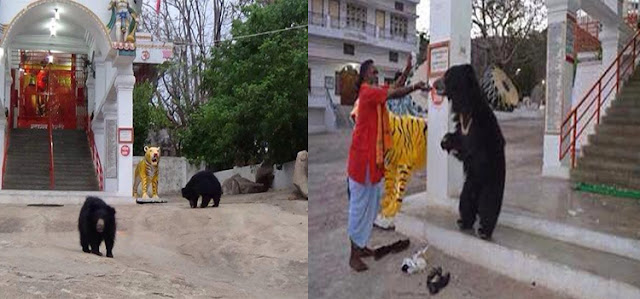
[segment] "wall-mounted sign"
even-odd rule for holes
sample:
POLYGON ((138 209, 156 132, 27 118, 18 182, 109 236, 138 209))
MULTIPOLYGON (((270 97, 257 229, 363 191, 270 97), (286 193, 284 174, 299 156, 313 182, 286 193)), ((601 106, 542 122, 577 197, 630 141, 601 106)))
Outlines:
POLYGON ((127 157, 125 156, 129 156, 130 152, 130 147, 127 145, 123 145, 120 150, 121 155, 127 157))
MULTIPOLYGON (((427 70, 427 77, 431 86, 433 86, 433 83, 443 75, 449 67, 450 63, 450 54, 449 41, 445 41, 437 43, 430 44, 428 50, 428 56, 429 62, 427 70)), ((432 103, 436 106, 440 106, 443 101, 443 97, 439 96, 434 92, 430 92, 432 103)))
POLYGON ((333 76, 325 76, 325 88, 331 90, 333 90, 335 86, 335 80, 333 76))
POLYGON ((118 143, 133 143, 133 128, 118 128, 118 143))

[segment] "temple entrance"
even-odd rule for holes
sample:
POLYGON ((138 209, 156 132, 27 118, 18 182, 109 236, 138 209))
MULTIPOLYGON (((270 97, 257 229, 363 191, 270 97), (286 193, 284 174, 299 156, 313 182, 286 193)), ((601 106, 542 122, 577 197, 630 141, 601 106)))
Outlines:
POLYGON ((15 114, 10 118, 14 123, 14 127, 24 129, 47 129, 49 124, 55 129, 85 129, 87 122, 87 98, 85 94, 85 67, 86 55, 59 53, 53 53, 42 51, 26 51, 20 50, 15 52, 19 61, 19 69, 12 69, 13 83, 10 114, 15 114))

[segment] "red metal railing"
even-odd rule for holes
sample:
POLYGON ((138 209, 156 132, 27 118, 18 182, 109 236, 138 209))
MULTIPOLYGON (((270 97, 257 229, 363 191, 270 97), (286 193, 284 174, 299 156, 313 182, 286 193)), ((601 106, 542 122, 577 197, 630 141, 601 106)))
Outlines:
POLYGON ((95 142, 95 137, 91 127, 91 120, 89 116, 87 116, 87 120, 86 133, 88 138, 89 146, 91 153, 96 172, 99 182, 99 190, 102 191, 104 190, 104 179, 103 172, 98 152, 95 142))
POLYGON ((640 39, 640 31, 635 33, 633 37, 619 53, 617 57, 599 78, 578 104, 568 113, 561 126, 559 159, 562 160, 569 154, 571 155, 571 167, 575 167, 576 159, 576 144, 577 140, 595 117, 597 125, 599 124, 601 116, 601 110, 608 99, 618 93, 622 85, 626 81, 636 68, 640 39), (587 119, 584 116, 590 113, 587 119))
POLYGON ((10 142, 11 120, 7 120, 7 124, 5 128, 4 147, 3 165, 2 168, 2 185, 4 189, 4 182, 6 171, 7 158, 8 154, 8 149, 10 142))

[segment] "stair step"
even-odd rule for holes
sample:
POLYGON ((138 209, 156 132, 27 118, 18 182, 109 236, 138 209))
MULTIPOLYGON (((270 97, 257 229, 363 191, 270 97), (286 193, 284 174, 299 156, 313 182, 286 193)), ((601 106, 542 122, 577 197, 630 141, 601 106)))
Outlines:
MULTIPOLYGON (((50 155, 48 131, 40 130, 19 129, 11 131, 10 144, 8 151, 6 175, 4 184, 6 189, 26 189, 49 190, 50 175, 49 171, 50 155)), ((98 183, 85 132, 77 130, 53 130, 55 181, 55 190, 98 190, 98 183)))
POLYGON ((616 125, 608 124, 603 124, 597 125, 595 130, 597 134, 614 135, 627 137, 632 138, 636 136, 640 133, 640 125, 624 124, 614 124, 616 125))
MULTIPOLYGON (((616 187, 636 190, 640 190, 640 177, 637 173, 615 169, 602 169, 592 165, 583 165, 571 170, 571 182, 579 182, 593 184, 602 184, 616 187)), ((581 164, 581 161, 577 162, 581 164)))
POLYGON ((636 274, 640 268, 640 261, 593 249, 583 247, 499 224, 494 232, 492 241, 488 242, 458 230, 455 224, 458 215, 429 207, 412 207, 397 216, 396 231, 411 237, 426 241, 436 248, 467 261, 527 283, 536 282, 537 285, 577 298, 640 298, 640 276, 636 274))
POLYGON ((591 145, 584 146, 582 150, 584 155, 580 160, 587 160, 591 159, 605 162, 612 161, 624 162, 632 164, 636 164, 640 166, 640 150, 632 150, 628 147, 622 147, 614 145, 600 144, 589 144, 591 145))

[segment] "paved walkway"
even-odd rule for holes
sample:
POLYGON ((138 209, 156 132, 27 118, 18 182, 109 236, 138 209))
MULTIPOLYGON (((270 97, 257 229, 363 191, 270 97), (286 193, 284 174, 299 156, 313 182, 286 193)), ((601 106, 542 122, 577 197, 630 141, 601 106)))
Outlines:
POLYGON ((0 298, 268 298, 306 298, 308 294, 307 200, 289 200, 291 193, 286 191, 223 197, 219 208, 190 209, 186 200, 172 197, 167 204, 145 205, 116 205, 118 228, 113 259, 82 253, 76 228, 80 205, 66 205, 62 207, 27 207, 23 205, 0 205, 0 298))
MULTIPOLYGON (((355 273, 348 266, 348 238, 346 233, 347 215, 346 178, 345 170, 347 151, 350 140, 350 131, 344 130, 332 134, 314 135, 309 136, 309 171, 310 201, 309 224, 309 298, 424 298, 429 296, 426 286, 426 273, 408 276, 400 271, 403 258, 424 247, 424 243, 413 243, 408 251, 386 257, 379 261, 364 259, 371 269, 363 273, 355 273)), ((452 274, 451 284, 436 296, 440 298, 514 298, 514 294, 518 294, 517 298, 561 298, 546 289, 518 282, 507 277, 451 257, 433 248, 430 262, 434 265, 439 265, 452 274)), ((373 234, 372 243, 374 247, 392 242, 404 237, 398 233, 381 231, 376 229, 373 234)), ((410 183, 409 193, 423 192, 427 185, 422 173, 410 183)))

